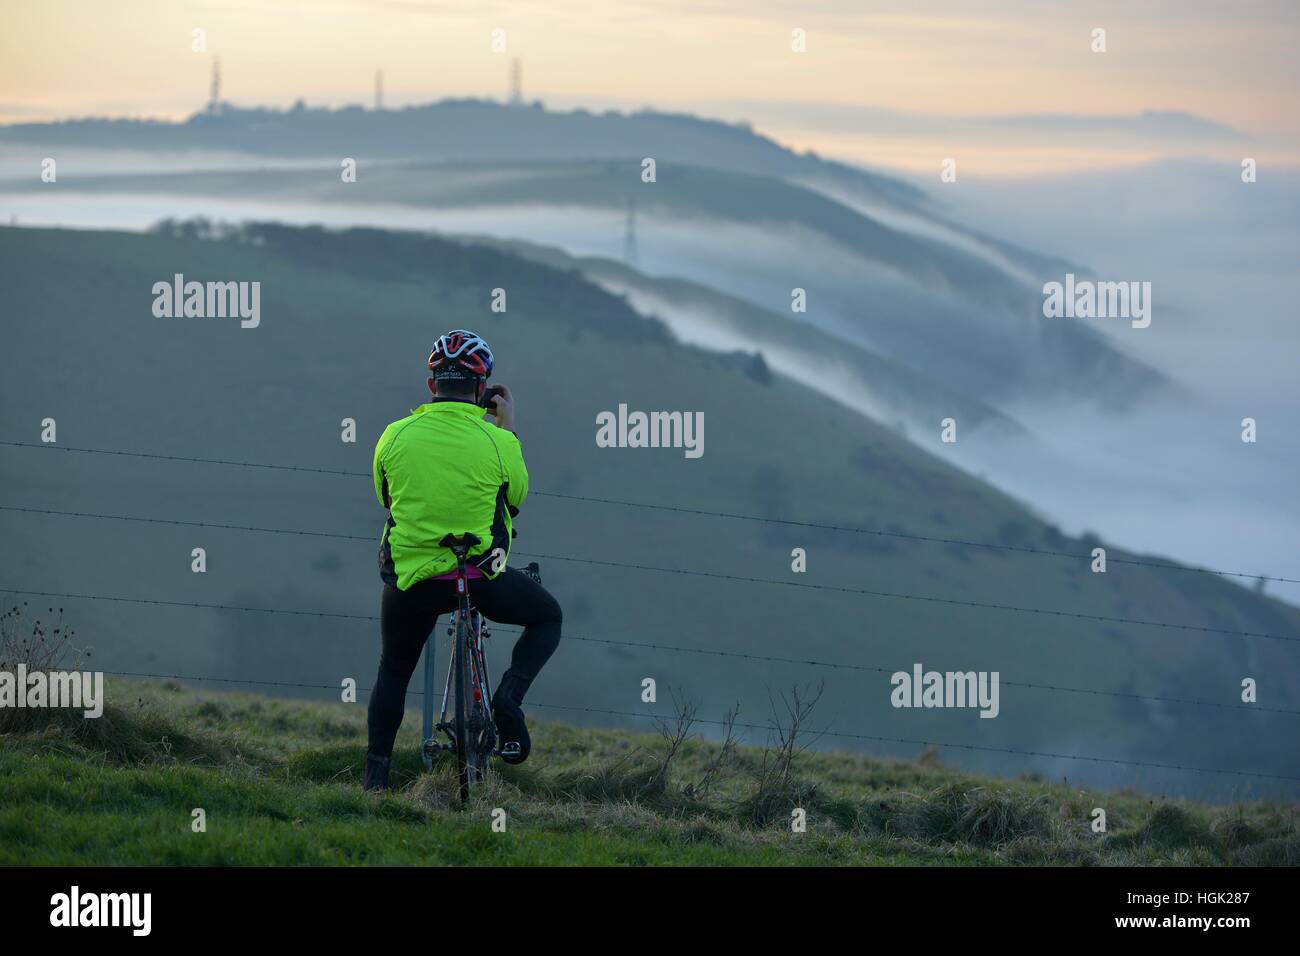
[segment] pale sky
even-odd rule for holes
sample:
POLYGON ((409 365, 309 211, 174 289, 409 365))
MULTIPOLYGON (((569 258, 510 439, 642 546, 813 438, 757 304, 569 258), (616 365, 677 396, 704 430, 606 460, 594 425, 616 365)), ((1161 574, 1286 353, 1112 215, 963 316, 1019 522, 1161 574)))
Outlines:
MULTIPOLYGON (((1251 152, 1293 160, 1300 156, 1299 61, 1300 5, 1296 0, 986 0, 826 0, 783 4, 772 0, 575 0, 456 2, 452 0, 0 0, 0 121, 11 122, 89 115, 184 117, 205 102, 213 54, 221 56, 225 99, 240 105, 286 106, 301 95, 311 105, 371 104, 375 70, 383 68, 386 105, 398 106, 452 96, 504 97, 510 58, 522 61, 525 95, 558 106, 644 106, 695 111, 729 120, 745 118, 792 147, 905 167, 944 151, 945 119, 1046 113, 1129 117, 1148 109, 1184 111, 1243 132, 1255 145, 1251 152), (931 118, 926 131, 882 135, 871 119, 882 111, 931 118), (791 30, 807 30, 807 53, 791 52, 791 30), (1106 29, 1107 52, 1091 52, 1091 31, 1106 29), (192 30, 206 30, 207 53, 192 52, 192 30), (504 29, 507 51, 492 52, 492 30, 504 29)), ((966 126, 964 144, 979 143, 986 161, 1050 168, 1088 144, 1039 142, 1027 149, 966 126)), ((1117 160, 1149 158, 1150 145, 1109 142, 1101 153, 1117 160)))

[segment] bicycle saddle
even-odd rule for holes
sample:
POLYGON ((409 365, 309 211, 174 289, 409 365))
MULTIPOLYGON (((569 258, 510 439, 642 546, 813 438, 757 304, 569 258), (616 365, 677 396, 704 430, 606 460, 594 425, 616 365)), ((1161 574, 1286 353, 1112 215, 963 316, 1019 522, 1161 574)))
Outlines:
POLYGON ((460 535, 449 533, 441 539, 440 546, 448 548, 459 558, 463 558, 471 548, 481 543, 481 539, 472 533, 466 532, 460 535))

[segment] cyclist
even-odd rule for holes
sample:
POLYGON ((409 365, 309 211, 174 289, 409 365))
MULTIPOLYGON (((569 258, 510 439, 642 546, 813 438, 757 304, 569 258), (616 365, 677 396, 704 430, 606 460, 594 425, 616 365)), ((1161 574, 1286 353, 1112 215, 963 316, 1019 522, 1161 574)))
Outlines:
POLYGON ((511 544, 512 520, 528 494, 528 475, 516 433, 514 403, 508 387, 486 385, 494 364, 488 344, 473 332, 457 328, 436 340, 428 360, 430 401, 385 429, 375 449, 373 472, 376 496, 389 513, 378 553, 383 586, 380 621, 382 645, 377 680, 367 709, 369 742, 364 782, 366 790, 387 789, 392 747, 404 714, 406 690, 423 648, 439 617, 457 606, 455 555, 438 544, 446 534, 474 533, 482 543, 471 550, 467 562, 472 603, 491 621, 525 626, 491 702, 502 744, 517 741, 521 751, 507 762, 520 763, 530 754, 530 740, 521 706, 524 696, 561 639, 562 613, 557 601, 539 584, 517 569, 505 567, 511 544), (496 417, 496 425, 484 420, 489 408, 496 417))

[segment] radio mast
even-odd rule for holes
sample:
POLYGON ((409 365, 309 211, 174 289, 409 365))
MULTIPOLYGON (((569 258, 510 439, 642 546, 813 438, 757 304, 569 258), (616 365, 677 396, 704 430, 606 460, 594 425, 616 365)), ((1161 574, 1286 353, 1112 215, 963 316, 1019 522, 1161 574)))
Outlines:
POLYGON ((629 198, 627 205, 623 251, 623 257, 625 264, 635 269, 637 265, 636 210, 634 198, 629 198))
POLYGON ((519 106, 523 105, 522 89, 521 66, 520 62, 518 58, 514 58, 511 62, 509 105, 514 106, 519 106))
POLYGON ((210 98, 208 103, 207 110, 210 114, 218 114, 221 110, 221 80, 220 59, 217 55, 213 60, 210 88, 210 98))

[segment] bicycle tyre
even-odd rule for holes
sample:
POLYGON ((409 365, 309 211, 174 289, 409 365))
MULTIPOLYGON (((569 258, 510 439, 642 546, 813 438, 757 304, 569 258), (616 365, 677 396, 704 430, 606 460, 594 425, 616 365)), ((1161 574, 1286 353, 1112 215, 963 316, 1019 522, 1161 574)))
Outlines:
POLYGON ((468 805, 473 756, 476 745, 470 732, 469 719, 473 693, 469 647, 469 628, 464 614, 458 608, 456 616, 454 655, 455 738, 460 800, 462 810, 468 805))
POLYGON ((486 666, 482 643, 482 618, 476 610, 471 615, 471 624, 467 630, 469 659, 471 663, 467 711, 471 743, 469 752, 470 774, 471 784, 486 780, 490 757, 494 748, 495 736, 490 705, 486 666))

